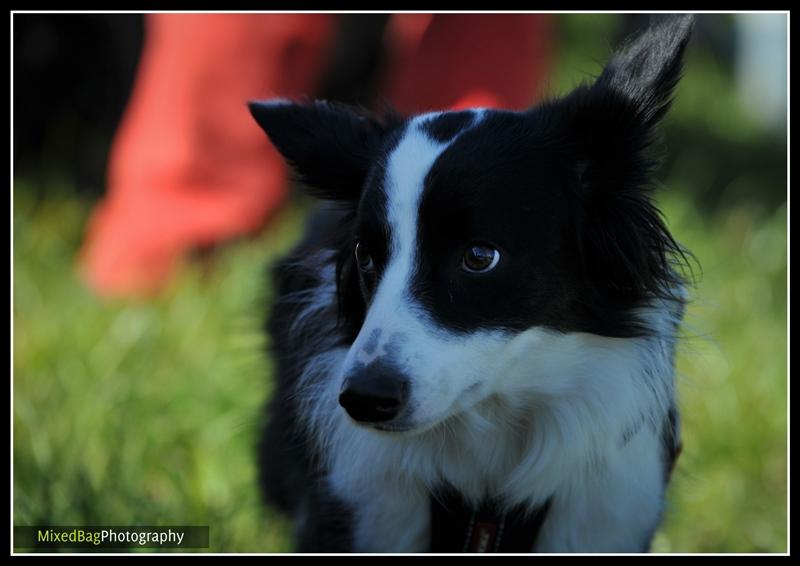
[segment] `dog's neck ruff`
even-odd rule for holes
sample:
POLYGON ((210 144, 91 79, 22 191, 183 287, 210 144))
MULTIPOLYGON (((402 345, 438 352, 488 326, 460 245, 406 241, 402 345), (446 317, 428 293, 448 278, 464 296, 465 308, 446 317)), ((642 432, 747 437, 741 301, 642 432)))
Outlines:
POLYGON ((540 530, 549 509, 550 499, 531 511, 520 504, 512 509, 503 508, 496 500, 485 500, 478 509, 468 504, 458 491, 449 486, 431 495, 431 540, 429 552, 438 553, 528 553, 533 550, 540 530))

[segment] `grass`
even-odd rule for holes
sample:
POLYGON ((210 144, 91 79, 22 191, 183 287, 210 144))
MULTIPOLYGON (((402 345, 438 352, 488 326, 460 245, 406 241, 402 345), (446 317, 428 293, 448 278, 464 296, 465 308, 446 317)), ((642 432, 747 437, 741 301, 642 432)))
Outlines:
POLYGON ((739 207, 723 211, 712 218, 704 218, 683 199, 675 197, 662 199, 675 233, 702 260, 703 276, 688 311, 686 336, 678 359, 679 391, 684 431, 684 449, 670 489, 670 506, 664 526, 654 542, 654 550, 666 552, 781 552, 787 551, 787 393, 786 206, 762 217, 753 213, 751 207, 739 207))
MULTIPOLYGON (((34 204, 21 187, 15 193, 14 261, 14 524, 199 524, 211 526, 211 551, 289 551, 287 522, 260 507, 255 478, 254 446, 261 407, 270 392, 270 362, 261 354, 265 341, 259 330, 270 296, 262 269, 296 237, 298 210, 290 209, 261 239, 231 245, 219 254, 212 272, 190 264, 166 295, 152 302, 101 302, 88 291, 76 275, 74 259, 88 209, 78 201, 60 197, 34 204)), ((665 195, 663 201, 672 229, 702 260, 704 273, 689 313, 690 328, 679 361, 685 446, 670 493, 670 508, 653 550, 667 552, 785 551, 786 539, 786 208, 756 218, 745 207, 729 210, 712 219, 701 217, 685 198, 665 195)))
POLYGON ((152 302, 102 302, 91 294, 76 275, 74 260, 87 210, 76 201, 54 198, 33 207, 20 189, 15 198, 14 259, 14 524, 210 525, 211 550, 288 551, 286 523, 261 509, 255 481, 254 446, 262 405, 270 391, 270 370, 260 329, 269 294, 262 268, 292 236, 296 224, 291 213, 272 229, 263 246, 253 243, 234 246, 220 254, 210 275, 195 266, 185 271, 167 294, 152 302))

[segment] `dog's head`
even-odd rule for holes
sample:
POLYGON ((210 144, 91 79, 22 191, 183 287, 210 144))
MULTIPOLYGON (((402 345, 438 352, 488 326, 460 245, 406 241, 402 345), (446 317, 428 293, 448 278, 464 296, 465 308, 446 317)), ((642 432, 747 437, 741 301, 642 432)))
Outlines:
POLYGON ((522 112, 484 110, 432 113, 405 119, 380 120, 327 103, 300 104, 282 100, 250 104, 253 115, 314 196, 339 202, 351 210, 337 270, 340 307, 349 334, 341 381, 340 403, 355 420, 383 430, 421 431, 495 394, 513 395, 521 373, 551 379, 549 387, 570 387, 552 380, 571 350, 563 344, 578 334, 625 339, 652 331, 640 312, 655 301, 669 300, 681 283, 672 265, 681 254, 649 196, 654 165, 651 149, 657 124, 668 109, 692 25, 691 16, 666 19, 619 48, 594 84, 581 86, 563 98, 548 101, 522 112))

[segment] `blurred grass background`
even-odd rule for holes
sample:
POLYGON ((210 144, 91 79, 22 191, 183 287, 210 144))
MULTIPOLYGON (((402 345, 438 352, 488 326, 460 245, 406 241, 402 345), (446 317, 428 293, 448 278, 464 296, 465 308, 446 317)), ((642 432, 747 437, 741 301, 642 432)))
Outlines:
MULTIPOLYGON (((255 445, 263 404, 270 394, 270 361, 263 353, 266 339, 260 331, 272 295, 264 271, 298 236, 306 201, 295 199, 259 237, 220 248, 210 260, 190 262, 165 295, 150 301, 100 301, 85 288, 74 267, 92 200, 75 188, 73 178, 48 178, 46 195, 37 181, 18 174, 14 181, 13 334, 13 524, 116 524, 209 525, 212 552, 289 552, 289 523, 261 506, 256 484, 255 445)), ((685 445, 669 493, 669 508, 652 550, 659 552, 785 552, 787 548, 787 232, 785 131, 766 127, 747 112, 736 96, 733 70, 720 54, 693 40, 675 105, 664 126, 669 157, 660 175, 664 188, 657 196, 674 236, 694 252, 702 266, 678 362, 685 445)), ((598 72, 614 39, 625 33, 625 21, 617 15, 559 15, 559 50, 550 90, 561 93, 598 72)), ((708 17, 708 34, 722 33, 733 25, 731 16, 708 17)))

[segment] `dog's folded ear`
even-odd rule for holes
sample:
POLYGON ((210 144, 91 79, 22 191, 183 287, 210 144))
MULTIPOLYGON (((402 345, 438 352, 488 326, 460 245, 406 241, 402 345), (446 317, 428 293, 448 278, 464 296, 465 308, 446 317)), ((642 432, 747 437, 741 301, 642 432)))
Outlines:
POLYGON ((360 194, 367 174, 374 160, 382 139, 384 128, 377 120, 340 105, 321 101, 305 104, 280 99, 269 101, 248 103, 251 113, 273 144, 292 167, 310 194, 319 198, 338 201, 356 200, 360 194))

